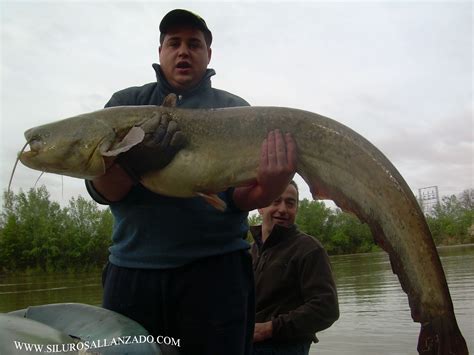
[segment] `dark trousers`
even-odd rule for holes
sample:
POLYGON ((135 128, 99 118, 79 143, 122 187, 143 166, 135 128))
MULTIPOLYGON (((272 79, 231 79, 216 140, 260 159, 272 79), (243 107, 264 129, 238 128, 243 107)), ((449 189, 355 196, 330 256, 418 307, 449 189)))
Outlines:
POLYGON ((162 270, 156 269, 133 269, 121 267, 108 263, 103 273, 103 284, 104 288, 103 307, 120 313, 140 323, 154 336, 168 336, 179 342, 180 347, 174 347, 183 355, 218 355, 222 354, 233 355, 250 355, 254 329, 255 295, 251 256, 247 251, 237 251, 229 254, 205 258, 179 268, 162 270))

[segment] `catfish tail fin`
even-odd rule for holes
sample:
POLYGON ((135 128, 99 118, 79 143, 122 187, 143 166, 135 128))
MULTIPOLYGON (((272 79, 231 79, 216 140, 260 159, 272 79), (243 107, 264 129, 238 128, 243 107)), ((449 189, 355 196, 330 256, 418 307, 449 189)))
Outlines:
POLYGON ((451 317, 432 319, 429 323, 422 323, 419 336, 417 349, 420 355, 468 355, 468 350, 465 340, 461 334, 455 319, 451 317))

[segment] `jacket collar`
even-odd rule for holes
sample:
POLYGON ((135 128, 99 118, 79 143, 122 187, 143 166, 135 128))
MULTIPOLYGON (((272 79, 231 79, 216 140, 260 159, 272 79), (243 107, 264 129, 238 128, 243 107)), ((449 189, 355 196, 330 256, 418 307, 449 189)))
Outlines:
MULTIPOLYGON (((164 75, 159 64, 154 63, 152 66, 155 71, 158 85, 160 90, 165 96, 171 93, 176 93, 176 89, 175 89, 169 84, 164 75)), ((207 69, 203 77, 199 83, 193 88, 185 92, 178 93, 185 96, 191 96, 195 93, 203 89, 210 88, 211 86, 211 82, 210 78, 217 73, 213 69, 207 69)))
POLYGON ((298 227, 294 224, 289 227, 279 226, 281 225, 275 225, 272 230, 272 231, 264 243, 262 237, 262 230, 261 225, 257 226, 250 226, 249 228, 252 235, 257 245, 259 250, 266 249, 270 248, 275 245, 291 238, 295 235, 298 227))

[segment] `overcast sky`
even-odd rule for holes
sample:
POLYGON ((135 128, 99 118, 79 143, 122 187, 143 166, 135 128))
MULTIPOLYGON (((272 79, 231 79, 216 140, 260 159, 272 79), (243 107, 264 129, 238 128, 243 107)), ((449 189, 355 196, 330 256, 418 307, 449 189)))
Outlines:
MULTIPOLYGON (((131 86, 142 85, 155 79, 151 64, 158 61, 158 24, 168 11, 177 7, 189 9, 200 14, 206 21, 214 36, 211 66, 217 71, 213 85, 241 96, 255 106, 284 106, 304 109, 333 118, 357 131, 374 144, 393 162, 414 192, 423 187, 437 185, 441 196, 455 194, 473 186, 472 49, 472 2, 351 1, 343 2, 202 2, 194 1, 164 2, 48 1, 11 2, 2 0, 0 4, 1 28, 1 188, 6 189, 16 155, 24 143, 23 132, 33 126, 102 108, 114 91, 131 86)), ((46 185, 54 200, 65 204, 71 196, 88 195, 80 180, 59 176, 45 173, 39 183, 46 185)), ((15 190, 32 188, 40 173, 19 165, 11 186, 15 190)), ((309 197, 308 189, 303 188, 303 197, 309 197)))

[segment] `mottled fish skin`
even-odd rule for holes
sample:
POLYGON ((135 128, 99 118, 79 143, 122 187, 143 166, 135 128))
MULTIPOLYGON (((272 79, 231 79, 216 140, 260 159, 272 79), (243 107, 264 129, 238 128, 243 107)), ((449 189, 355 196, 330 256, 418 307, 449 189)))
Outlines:
POLYGON ((419 354, 468 354, 467 347, 458 327, 444 272, 425 218, 411 190, 393 165, 376 147, 351 129, 329 118, 301 110, 275 107, 248 107, 202 110, 194 110, 152 106, 130 106, 105 109, 32 129, 24 133, 28 141, 34 136, 43 149, 35 153, 24 152, 20 157, 22 163, 34 169, 90 179, 103 174, 114 158, 103 159, 101 153, 114 147, 133 126, 139 126, 155 115, 167 114, 175 120, 186 138, 187 144, 164 169, 146 174, 141 183, 153 192, 176 197, 190 197, 200 193, 214 193, 232 186, 238 186, 250 183, 256 179, 262 141, 270 130, 279 129, 291 133, 297 143, 298 155, 298 172, 309 185, 314 198, 332 199, 341 209, 354 213, 371 227, 375 242, 388 252, 393 270, 398 276, 403 290, 407 293, 413 320, 422 324, 418 345, 419 354))

